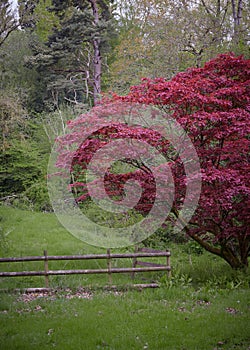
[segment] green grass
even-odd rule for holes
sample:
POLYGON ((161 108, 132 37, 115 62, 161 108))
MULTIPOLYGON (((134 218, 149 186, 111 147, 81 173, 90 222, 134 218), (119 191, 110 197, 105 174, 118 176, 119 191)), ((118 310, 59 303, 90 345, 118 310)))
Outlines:
POLYGON ((34 301, 28 302, 17 301, 17 296, 4 295, 1 304, 1 344, 3 349, 78 349, 189 349, 248 349, 250 332, 249 319, 249 295, 247 290, 213 295, 211 302, 204 302, 199 292, 189 291, 182 292, 178 289, 169 290, 164 287, 157 290, 130 291, 118 293, 106 292, 94 292, 92 299, 68 299, 58 294, 55 300, 40 298, 34 301))
MULTIPOLYGON (((171 261, 173 269, 171 278, 166 278, 164 273, 145 274, 136 278, 137 282, 157 280, 161 285, 159 289, 135 290, 126 290, 124 285, 131 282, 130 275, 114 275, 113 282, 121 287, 116 291, 107 291, 101 287, 106 285, 108 280, 107 276, 90 275, 84 276, 56 276, 50 279, 51 287, 63 287, 51 295, 34 294, 30 297, 5 291, 0 293, 0 349, 68 349, 84 350, 105 349, 114 350, 133 349, 171 349, 204 350, 223 349, 250 349, 250 313, 249 272, 245 274, 233 272, 224 261, 205 252, 197 254, 190 250, 188 245, 175 245, 170 242, 169 247, 172 254, 171 261), (84 287, 83 291, 77 288, 84 287)), ((1 245, 1 256, 41 255, 45 248, 52 255, 99 253, 105 250, 84 244, 68 233, 58 222, 54 215, 28 212, 0 206, 2 234, 1 245)), ((9 288, 44 287, 44 279, 39 277, 29 278, 3 278, 0 283, 0 289, 9 288)), ((78 262, 63 262, 55 262, 54 268, 66 269, 77 267, 78 262)), ((15 264, 15 269, 36 268, 35 263, 15 264)), ((101 262, 83 262, 96 268, 101 262)), ((2 270, 13 266, 0 266, 2 270)))

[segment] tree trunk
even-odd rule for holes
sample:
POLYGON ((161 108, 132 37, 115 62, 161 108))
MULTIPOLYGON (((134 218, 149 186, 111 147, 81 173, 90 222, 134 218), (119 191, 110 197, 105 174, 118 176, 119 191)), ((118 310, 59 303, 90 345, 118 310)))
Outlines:
MULTIPOLYGON (((98 104, 99 100, 100 100, 101 88, 101 62, 100 43, 100 39, 96 37, 93 40, 93 47, 94 51, 93 62, 93 70, 94 68, 93 77, 93 95, 94 105, 98 104)), ((97 26, 99 22, 99 18, 97 2, 96 0, 90 0, 94 18, 94 22, 95 26, 97 26)))
POLYGON ((206 250, 209 252, 222 258, 234 269, 245 269, 248 265, 249 243, 250 242, 245 242, 244 249, 244 254, 242 255, 240 251, 240 256, 231 249, 227 243, 221 243, 220 246, 216 247, 210 244, 209 243, 198 236, 194 234, 192 234, 190 230, 186 227, 185 226, 185 230, 188 236, 195 240, 198 243, 206 250))
POLYGON ((234 28, 233 39, 236 44, 238 44, 240 39, 240 27, 242 16, 242 11, 243 5, 242 0, 238 0, 238 5, 236 0, 231 0, 232 7, 232 11, 234 24, 234 28))

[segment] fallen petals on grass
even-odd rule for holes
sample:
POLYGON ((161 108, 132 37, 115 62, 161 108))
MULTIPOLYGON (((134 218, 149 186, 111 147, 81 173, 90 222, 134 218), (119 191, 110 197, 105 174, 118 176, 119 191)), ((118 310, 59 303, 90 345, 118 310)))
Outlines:
POLYGON ((240 312, 240 311, 236 309, 231 307, 227 307, 226 309, 226 313, 227 312, 234 315, 240 312))
POLYGON ((204 306, 202 305, 206 306, 210 306, 211 304, 211 302, 203 300, 199 300, 195 303, 198 305, 204 306))
POLYGON ((57 290, 48 292, 46 291, 42 292, 38 292, 24 293, 20 296, 18 297, 17 301, 19 302, 23 302, 27 303, 43 298, 49 300, 55 300, 59 298, 71 299, 75 298, 82 299, 92 299, 93 295, 93 293, 89 291, 83 290, 85 289, 79 288, 78 290, 74 291, 68 288, 65 290, 57 290))

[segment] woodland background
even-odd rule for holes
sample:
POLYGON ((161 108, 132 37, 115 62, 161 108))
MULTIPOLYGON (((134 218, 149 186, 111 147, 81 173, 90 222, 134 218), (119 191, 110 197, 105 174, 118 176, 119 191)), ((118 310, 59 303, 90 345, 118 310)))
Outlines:
POLYGON ((47 191, 47 166, 51 149, 57 136, 64 134, 67 120, 73 119, 81 113, 87 112, 100 101, 102 96, 114 92, 120 95, 127 95, 131 86, 139 84, 143 77, 171 79, 179 72, 185 71, 189 67, 202 67, 204 63, 222 53, 231 52, 249 59, 249 1, 184 1, 159 1, 155 0, 135 1, 104 1, 100 0, 78 1, 68 1, 47 0, 43 1, 18 1, 18 7, 14 7, 7 0, 0 3, 0 58, 1 90, 0 103, 1 145, 0 197, 2 202, 19 208, 40 211, 52 211, 47 191))
POLYGON ((38 210, 51 210, 47 194, 46 183, 47 163, 51 148, 57 135, 63 133, 66 121, 89 109, 98 101, 100 94, 112 91, 121 94, 126 94, 132 85, 140 83, 142 77, 154 78, 160 76, 169 79, 179 72, 191 67, 199 67, 218 54, 231 51, 238 55, 243 54, 245 58, 249 58, 249 1, 222 0, 200 1, 143 0, 111 1, 60 1, 54 0, 18 1, 19 6, 14 9, 7 0, 0 3, 0 98, 1 152, 0 192, 1 200, 10 202, 18 206, 38 210))

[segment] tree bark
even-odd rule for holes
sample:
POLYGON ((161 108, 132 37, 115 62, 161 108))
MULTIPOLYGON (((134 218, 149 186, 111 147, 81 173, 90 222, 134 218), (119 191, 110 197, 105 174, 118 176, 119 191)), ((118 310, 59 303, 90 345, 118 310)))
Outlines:
POLYGON ((250 247, 249 244, 249 237, 246 235, 244 242, 239 242, 241 246, 240 249, 240 256, 238 256, 231 248, 227 242, 219 242, 219 246, 216 247, 208 242, 197 235, 192 233, 189 229, 187 224, 179 215, 178 217, 178 213, 174 208, 172 210, 177 219, 178 218, 185 228, 185 233, 203 247, 207 251, 224 259, 233 269, 245 269, 248 265, 248 259, 250 247))
MULTIPOLYGON (((94 72, 93 81, 93 99, 94 105, 98 104, 99 100, 100 100, 101 88, 101 61, 100 44, 100 40, 99 38, 95 36, 93 40, 93 50, 94 48, 93 65, 94 72)), ((97 2, 96 0, 90 0, 94 18, 94 22, 95 26, 97 26, 99 22, 99 18, 97 2)))
POLYGON ((238 4, 236 0, 231 0, 232 10, 234 24, 234 28, 233 39, 236 44, 238 44, 240 39, 240 27, 242 16, 242 11, 243 5, 242 0, 238 0, 238 4))

